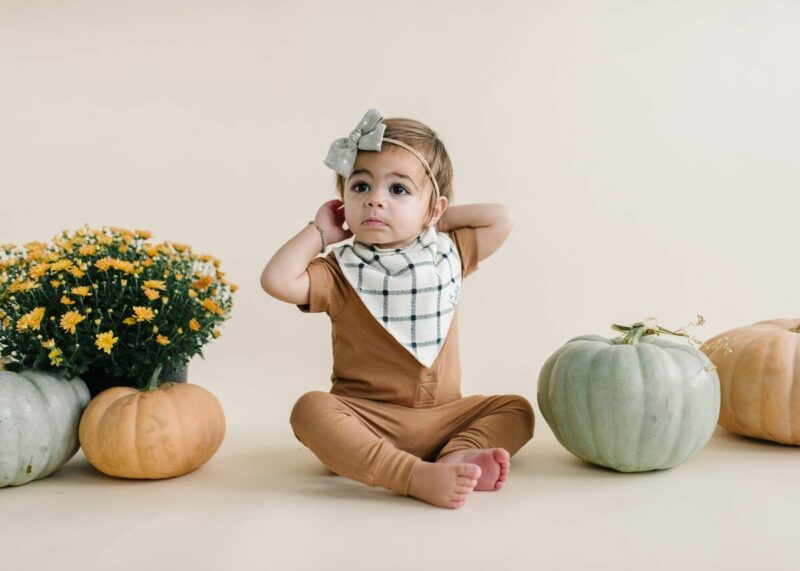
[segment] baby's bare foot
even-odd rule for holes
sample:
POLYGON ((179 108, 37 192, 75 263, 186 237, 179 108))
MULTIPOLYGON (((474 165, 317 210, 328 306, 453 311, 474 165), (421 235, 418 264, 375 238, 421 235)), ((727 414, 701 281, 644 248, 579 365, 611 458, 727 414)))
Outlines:
POLYGON ((501 489, 507 479, 510 469, 510 454, 504 448, 493 448, 491 449, 466 449, 453 452, 438 459, 436 463, 466 463, 478 465, 481 470, 481 475, 475 487, 475 491, 496 491, 501 489))
POLYGON ((467 463, 440 463, 418 462, 414 468, 409 486, 409 494, 428 503, 441 507, 453 509, 460 507, 464 504, 466 498, 473 490, 481 474, 481 468, 475 464, 467 463))

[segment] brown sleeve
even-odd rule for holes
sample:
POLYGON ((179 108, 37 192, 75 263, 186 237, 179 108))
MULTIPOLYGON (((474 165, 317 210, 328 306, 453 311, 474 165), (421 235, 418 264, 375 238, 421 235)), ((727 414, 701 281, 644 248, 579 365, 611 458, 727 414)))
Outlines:
POLYGON ((456 247, 461 259, 462 277, 465 278, 479 268, 478 259, 476 228, 468 227, 463 227, 448 232, 456 247))
POLYGON ((344 290, 347 286, 344 282, 344 278, 338 272, 334 262, 326 257, 317 257, 308 264, 307 269, 309 276, 309 304, 298 304, 297 307, 301 312, 310 313, 326 312, 330 315, 336 315, 344 305, 344 290))

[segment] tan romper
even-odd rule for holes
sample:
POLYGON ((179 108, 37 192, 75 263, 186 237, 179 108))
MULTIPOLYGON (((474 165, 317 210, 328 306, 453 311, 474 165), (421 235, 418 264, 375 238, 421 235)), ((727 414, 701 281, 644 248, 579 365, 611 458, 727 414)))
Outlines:
MULTIPOLYGON (((425 367, 385 329, 370 313, 339 268, 333 250, 327 256, 316 258, 309 263, 310 289, 309 304, 297 306, 303 312, 325 312, 330 316, 332 327, 333 368, 331 392, 312 391, 303 395, 292 409, 290 421, 295 436, 335 473, 371 486, 380 486, 406 496, 414 465, 422 460, 431 461, 456 450, 503 447, 513 455, 533 437, 534 411, 525 397, 515 395, 495 396, 477 395, 462 397, 460 391, 461 374, 458 338, 458 305, 455 310, 446 340, 431 367, 425 367)), ((478 269, 476 228, 465 227, 448 232, 460 255, 463 279, 478 269)))

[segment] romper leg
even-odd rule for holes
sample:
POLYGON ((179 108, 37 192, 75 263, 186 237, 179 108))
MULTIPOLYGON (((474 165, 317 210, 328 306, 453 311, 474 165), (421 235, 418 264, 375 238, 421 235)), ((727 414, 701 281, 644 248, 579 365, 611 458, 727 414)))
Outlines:
POLYGON ((335 473, 370 486, 380 486, 402 495, 407 495, 412 471, 417 462, 422 462, 419 458, 407 452, 397 449, 392 443, 378 435, 376 430, 366 418, 359 414, 357 408, 339 397, 323 391, 313 391, 302 395, 291 411, 290 422, 295 436, 318 457, 321 462, 335 473))
MULTIPOLYGON (((530 402, 523 397, 516 395, 508 395, 484 397, 478 395, 461 399, 466 408, 454 418, 454 435, 437 455, 436 460, 445 455, 458 450, 471 449, 505 448, 512 456, 533 437, 534 426, 534 413, 530 402)), ((458 400, 452 404, 459 407, 458 400)))

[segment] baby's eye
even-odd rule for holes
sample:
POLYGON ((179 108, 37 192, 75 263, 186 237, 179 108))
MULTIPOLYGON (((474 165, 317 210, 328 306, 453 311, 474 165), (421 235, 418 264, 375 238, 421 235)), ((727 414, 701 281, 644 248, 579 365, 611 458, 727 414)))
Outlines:
POLYGON ((352 191, 359 192, 369 190, 369 186, 366 183, 362 182, 358 182, 360 183, 355 183, 351 188, 352 191))
POLYGON ((390 187, 390 192, 395 193, 397 190, 396 194, 400 194, 401 195, 404 193, 408 194, 408 192, 403 186, 399 185, 392 185, 391 189, 390 187))

